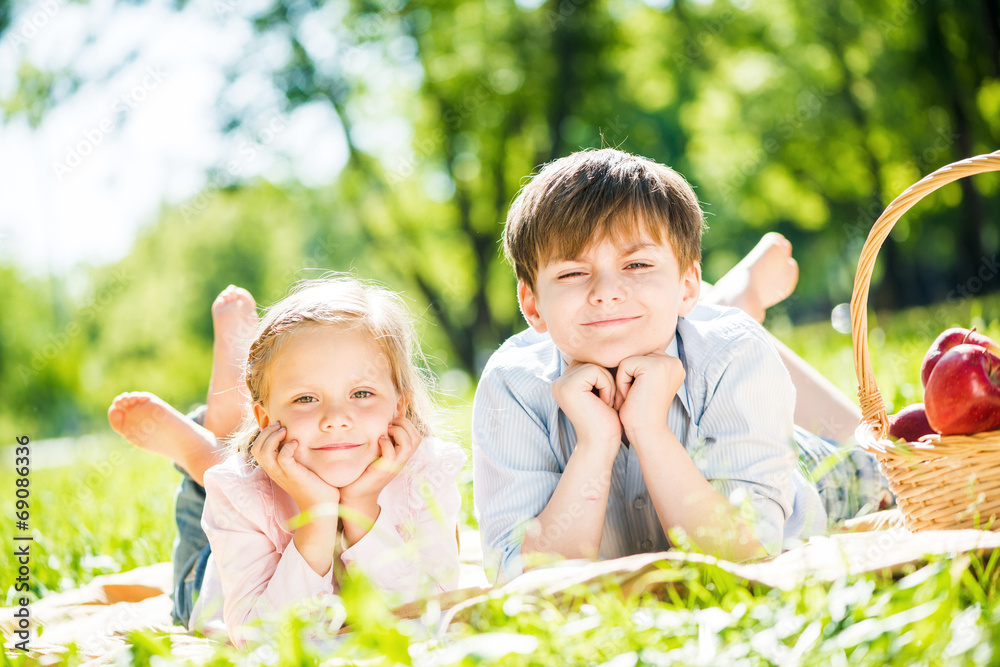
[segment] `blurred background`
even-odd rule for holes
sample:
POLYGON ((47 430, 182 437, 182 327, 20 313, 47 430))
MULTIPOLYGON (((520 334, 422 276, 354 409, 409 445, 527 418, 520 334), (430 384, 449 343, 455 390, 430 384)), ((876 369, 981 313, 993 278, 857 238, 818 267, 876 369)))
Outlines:
MULTIPOLYGON (((707 280, 718 278, 771 229, 792 240, 802 273, 796 295, 768 315, 772 327, 826 320, 834 306, 849 299, 861 244, 886 203, 923 175, 953 161, 1000 148, 1000 7, 995 0, 491 0, 284 1, 252 0, 0 2, 0 372, 0 431, 6 444, 25 432, 36 439, 106 430, 106 405, 121 390, 152 390, 182 409, 203 400, 211 361, 211 302, 231 282, 248 288, 262 305, 276 301, 294 281, 337 269, 380 281, 406 293, 444 391, 466 401, 487 355, 523 325, 517 310, 512 272, 497 253, 506 206, 539 164, 584 147, 616 146, 673 166, 693 183, 707 213, 704 271, 707 280)), ((1000 288, 1000 176, 992 173, 961 181, 926 199, 900 222, 883 248, 873 282, 873 306, 890 310, 976 298, 1000 288)))

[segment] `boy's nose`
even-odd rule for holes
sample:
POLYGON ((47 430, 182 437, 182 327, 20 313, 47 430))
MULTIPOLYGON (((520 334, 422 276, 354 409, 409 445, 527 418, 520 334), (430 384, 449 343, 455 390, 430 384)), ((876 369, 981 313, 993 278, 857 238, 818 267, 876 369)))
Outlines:
POLYGON ((602 273, 595 276, 592 289, 590 295, 590 299, 593 304, 604 304, 619 301, 623 299, 625 295, 624 287, 619 277, 613 273, 602 273))

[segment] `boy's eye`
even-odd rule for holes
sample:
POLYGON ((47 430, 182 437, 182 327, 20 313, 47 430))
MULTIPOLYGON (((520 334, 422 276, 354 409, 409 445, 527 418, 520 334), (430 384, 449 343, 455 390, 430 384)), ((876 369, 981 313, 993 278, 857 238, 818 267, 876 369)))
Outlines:
POLYGON ((352 395, 353 398, 366 398, 372 396, 373 392, 366 390, 356 390, 352 395))
POLYGON ((635 268, 647 268, 651 265, 647 262, 643 261, 632 261, 627 264, 626 268, 632 269, 635 268))
POLYGON ((309 396, 302 396, 297 398, 292 402, 299 403, 308 403, 316 401, 315 397, 309 396))
POLYGON ((578 270, 576 271, 570 271, 559 275, 557 279, 562 279, 580 276, 584 275, 583 271, 578 270))

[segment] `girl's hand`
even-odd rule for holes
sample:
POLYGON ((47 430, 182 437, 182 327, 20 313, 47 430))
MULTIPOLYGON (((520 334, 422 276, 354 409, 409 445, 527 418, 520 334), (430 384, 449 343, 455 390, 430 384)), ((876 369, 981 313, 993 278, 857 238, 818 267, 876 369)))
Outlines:
POLYGON ((340 489, 341 499, 341 516, 343 520, 344 534, 349 548, 365 536, 377 520, 380 510, 377 500, 381 491, 399 472, 419 445, 422 439, 413 424, 407 418, 399 418, 392 421, 388 428, 388 434, 379 437, 380 456, 370 464, 357 480, 340 489))
POLYGON ((276 484, 288 493, 303 512, 320 504, 330 503, 335 507, 340 501, 340 491, 327 483, 315 473, 296 460, 294 456, 299 444, 296 440, 284 441, 286 429, 276 422, 264 428, 251 446, 250 453, 260 466, 276 484))
POLYGON ((379 440, 380 456, 369 465, 357 480, 339 490, 342 504, 358 509, 375 504, 379 494, 401 470, 423 439, 414 425, 403 416, 394 420, 389 424, 386 435, 381 436, 379 440))

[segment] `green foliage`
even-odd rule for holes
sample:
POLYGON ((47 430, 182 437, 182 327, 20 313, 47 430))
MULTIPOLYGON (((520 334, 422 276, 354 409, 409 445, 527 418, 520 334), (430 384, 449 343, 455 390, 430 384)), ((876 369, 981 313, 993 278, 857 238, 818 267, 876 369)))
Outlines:
MULTIPOLYGON (((169 560, 172 542, 176 529, 173 522, 173 496, 180 476, 165 459, 132 447, 115 436, 48 443, 44 445, 31 444, 30 498, 31 570, 29 595, 32 601, 43 595, 84 585, 97 575, 111 573, 169 560)), ((16 573, 18 566, 12 549, 4 549, 0 555, 0 571, 16 573)), ((13 490, 15 473, 11 466, 0 470, 0 486, 13 490)), ((24 593, 16 593, 13 581, 7 581, 0 600, 5 606, 24 593)))
POLYGON ((0 432, 4 438, 4 444, 13 444, 13 436, 29 435, 33 437, 77 431, 81 417, 80 408, 76 401, 81 392, 77 364, 85 349, 85 333, 81 324, 67 316, 74 309, 56 280, 44 281, 25 277, 14 267, 0 266, 0 291, 5 297, 5 307, 0 310, 0 432))
MULTIPOLYGON (((289 610, 273 631, 265 631, 274 644, 256 649, 250 660, 283 665, 488 665, 613 664, 881 665, 886 664, 995 665, 1000 637, 1000 551, 938 559, 895 580, 879 575, 853 576, 833 583, 809 582, 785 592, 753 585, 711 564, 665 562, 655 578, 664 594, 626 597, 613 583, 575 590, 559 600, 541 596, 491 594, 486 601, 455 614, 445 631, 438 627, 446 615, 430 609, 420 620, 396 624, 364 581, 351 581, 335 606, 289 610), (353 632, 333 639, 329 633, 345 618, 353 632)), ((164 460, 111 439, 78 442, 74 447, 85 451, 72 468, 42 467, 47 452, 34 450, 32 528, 42 557, 32 561, 33 596, 85 584, 95 575, 167 560, 173 534, 171 497, 178 475, 164 460)), ((872 350, 876 375, 888 400, 905 400, 905 385, 913 383, 930 333, 953 324, 973 324, 998 337, 997 298, 945 307, 911 310, 871 319, 872 337, 880 341, 872 350)), ((787 343, 810 355, 825 374, 852 384, 849 338, 820 323, 787 330, 774 323, 787 343)), ((171 638, 151 631, 131 635, 132 648, 122 661, 142 665, 181 659, 173 654, 171 638)), ((246 663, 247 653, 219 645, 204 664, 225 665, 246 663)), ((85 661, 72 650, 52 664, 77 665, 85 661)), ((471 508, 471 479, 463 481, 463 499, 471 508)), ((0 569, 14 571, 10 554, 0 555, 0 569)), ((12 653, 3 659, 10 664, 28 664, 12 653)), ((10 485, 10 472, 0 470, 0 484, 10 485)), ((455 408, 456 418, 467 406, 455 408)))
MULTIPOLYGON (((869 311, 869 350, 873 373, 886 406, 887 413, 891 414, 912 403, 922 402, 923 390, 920 380, 920 365, 932 341, 945 329, 956 326, 974 328, 995 340, 1000 340, 1000 294, 978 299, 958 300, 924 308, 914 308, 897 312, 869 311)), ((837 333, 827 321, 791 327, 786 320, 776 318, 767 322, 773 333, 850 397, 857 397, 858 383, 855 373, 850 334, 837 333)))
POLYGON ((183 409, 203 400, 211 365, 212 323, 209 309, 216 296, 229 284, 238 284, 250 290, 263 305, 279 299, 294 280, 302 258, 309 225, 291 194, 267 185, 240 191, 208 191, 182 209, 167 211, 161 221, 138 240, 134 251, 117 265, 98 271, 94 278, 95 292, 104 296, 100 325, 95 328, 84 388, 91 412, 97 414, 120 391, 141 389, 151 391, 183 409))
MULTIPOLYGON (((524 179, 538 164, 580 148, 614 144, 675 166, 696 185, 711 217, 706 249, 724 248, 726 259, 709 261, 708 277, 715 279, 766 230, 777 229, 792 237, 804 267, 797 312, 818 313, 847 298, 861 241, 888 200, 927 172, 951 161, 993 149, 1000 138, 988 112, 996 108, 994 50, 998 29, 992 9, 934 1, 916 9, 902 0, 877 3, 748 3, 675 1, 670 3, 461 1, 423 0, 399 5, 358 1, 332 30, 344 43, 332 70, 286 30, 318 19, 323 10, 290 14, 280 6, 254 24, 262 38, 287 39, 300 50, 274 80, 291 105, 316 100, 332 104, 347 127, 351 153, 344 177, 364 186, 356 207, 363 227, 384 235, 391 229, 408 241, 404 253, 421 255, 443 235, 457 251, 461 269, 408 259, 397 269, 416 280, 423 297, 442 308, 441 319, 459 358, 471 369, 470 352, 451 331, 457 327, 486 349, 518 323, 509 299, 494 283, 511 281, 497 272, 494 245, 504 209, 524 179), (376 110, 378 122, 402 121, 414 130, 409 146, 383 146, 367 135, 373 119, 359 110, 376 110), (381 207, 366 216, 372 192, 377 192, 381 207), (468 321, 466 302, 479 311, 474 322, 468 321), (421 71, 419 86, 402 71, 421 71)), ((978 177, 929 200, 907 216, 887 247, 875 300, 889 306, 943 299, 998 248, 997 219, 986 202, 997 202, 996 178, 978 177)))
MULTIPOLYGON (((343 124, 349 159, 334 183, 322 188, 241 182, 236 171, 220 164, 209 188, 179 208, 165 209, 125 260, 87 275, 39 284, 3 268, 0 284, 15 296, 0 333, 0 426, 41 437, 96 428, 109 398, 125 389, 151 389, 182 408, 201 401, 209 372, 212 298, 230 282, 249 288, 263 304, 277 300, 293 280, 333 269, 380 280, 408 295, 422 320, 422 339, 438 370, 450 369, 475 379, 490 351, 523 325, 515 304, 513 274, 497 253, 504 210, 527 177, 542 163, 577 149, 613 144, 674 166, 694 184, 707 212, 705 277, 715 281, 769 229, 790 237, 802 270, 796 297, 785 309, 795 319, 822 317, 850 295, 860 244, 889 199, 935 167, 1000 146, 1000 77, 995 58, 1000 28, 992 3, 928 0, 917 8, 907 0, 744 3, 684 0, 666 2, 413 0, 405 3, 352 0, 334 13, 326 5, 277 1, 247 20, 251 51, 265 44, 288 46, 270 72, 284 118, 302 104, 327 104, 343 124)), ((901 220, 880 253, 871 302, 879 310, 980 296, 1000 286, 995 254, 1000 247, 1000 177, 993 173, 963 180, 924 200, 901 220)), ((7 117, 24 116, 36 122, 102 72, 46 71, 24 60, 13 95, 3 102, 7 117)), ((229 131, 252 126, 260 108, 233 108, 229 131)), ((258 59, 249 58, 230 73, 233 81, 260 78, 258 59)))
MULTIPOLYGON (((854 576, 829 583, 807 582, 793 590, 764 589, 706 563, 663 563, 663 579, 683 583, 671 597, 625 596, 611 583, 558 598, 537 595, 491 593, 486 600, 463 610, 444 628, 438 628, 439 617, 428 615, 419 621, 394 622, 370 605, 371 590, 359 599, 348 593, 342 601, 349 608, 357 604, 349 634, 332 637, 323 614, 282 615, 279 630, 249 655, 221 644, 199 664, 222 665, 253 663, 285 665, 628 665, 721 664, 821 666, 907 664, 942 665, 987 665, 996 663, 998 608, 995 577, 984 587, 983 562, 972 553, 954 558, 937 558, 897 580, 875 575, 854 576)), ((170 638, 150 632, 131 633, 127 663, 143 665, 179 658, 170 654, 170 638)), ((66 656, 52 664, 80 664, 66 656)))
MULTIPOLYGON (((696 187, 709 216, 704 274, 716 280, 769 229, 791 237, 802 269, 799 289, 783 311, 794 318, 824 315, 850 295, 858 251, 872 223, 890 199, 932 169, 1000 145, 999 23, 992 3, 898 0, 747 3, 683 0, 669 2, 413 0, 405 3, 353 0, 332 16, 323 4, 274 2, 248 22, 260 40, 288 44, 287 59, 275 67, 274 82, 288 108, 317 101, 330 105, 344 124, 350 159, 336 182, 325 188, 249 183, 210 188, 183 206, 165 210, 123 261, 82 276, 37 281, 8 266, 0 267, 0 433, 43 437, 101 429, 110 398, 130 388, 154 391, 181 409, 203 400, 211 359, 211 301, 228 283, 243 285, 264 305, 279 299, 292 281, 328 270, 350 271, 407 293, 421 319, 422 342, 458 407, 451 420, 458 439, 467 441, 468 395, 486 353, 520 327, 512 275, 496 251, 504 210, 527 176, 541 163, 577 149, 612 144, 677 167, 696 187), (299 41, 314 26, 325 26, 338 50, 331 59, 299 41), (385 132, 383 127, 406 127, 410 140, 385 132)), ((684 583, 664 600, 625 599, 613 589, 592 592, 572 606, 546 599, 493 597, 442 634, 393 626, 362 588, 345 590, 355 628, 330 659, 299 639, 316 631, 308 619, 290 616, 271 661, 283 663, 578 664, 990 664, 1000 637, 996 556, 935 562, 896 582, 866 577, 785 592, 759 590, 713 567, 697 565, 662 575, 684 583)), ((968 178, 923 201, 899 223, 882 250, 874 277, 869 339, 875 374, 890 412, 920 399, 918 366, 929 342, 946 326, 971 325, 1000 338, 1000 298, 981 296, 996 290, 1000 177, 968 178), (937 302, 943 305, 900 312, 899 305, 937 302)), ((33 596, 78 585, 99 574, 167 559, 172 531, 170 511, 175 474, 165 462, 116 442, 89 447, 72 469, 36 465, 32 472, 33 596)), ((856 391, 850 340, 824 322, 793 328, 775 312, 769 323, 778 335, 851 396, 856 391)), ((0 102, 4 120, 21 115, 36 127, 57 100, 85 87, 74 72, 46 72, 22 60, 13 92, 0 102)), ((170 639, 140 632, 126 661, 144 665, 172 658, 170 639)), ((212 664, 236 664, 246 655, 220 648, 212 664)), ((462 495, 469 513, 471 484, 466 476, 462 495)), ((0 568, 12 572, 11 553, 5 553, 0 568)), ((71 650, 63 664, 84 662, 71 650)))
MULTIPOLYGON (((52 105, 53 86, 57 79, 56 74, 41 70, 30 62, 22 61, 17 73, 17 84, 12 95, 6 99, 0 98, 0 120, 23 115, 32 127, 37 128, 52 105)), ((5 11, 0 5, 0 34, 4 30, 5 11)))

